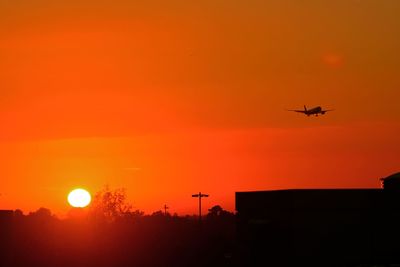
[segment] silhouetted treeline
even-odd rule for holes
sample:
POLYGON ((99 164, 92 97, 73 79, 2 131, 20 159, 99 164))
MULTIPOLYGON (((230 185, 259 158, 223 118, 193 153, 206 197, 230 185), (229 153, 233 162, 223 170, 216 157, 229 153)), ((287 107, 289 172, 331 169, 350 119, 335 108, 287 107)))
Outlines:
POLYGON ((201 224, 196 216, 179 217, 161 212, 156 212, 151 215, 145 215, 138 211, 125 211, 121 214, 113 214, 113 221, 109 217, 95 216, 91 213, 79 214, 79 210, 74 210, 67 219, 58 219, 47 209, 42 208, 25 216, 19 211, 15 211, 12 220, 8 222, 7 238, 2 238, 2 245, 5 249, 2 258, 2 266, 102 266, 229 266, 234 245, 235 225, 235 218, 233 214, 224 210, 218 205, 209 210, 209 215, 204 216, 201 224))

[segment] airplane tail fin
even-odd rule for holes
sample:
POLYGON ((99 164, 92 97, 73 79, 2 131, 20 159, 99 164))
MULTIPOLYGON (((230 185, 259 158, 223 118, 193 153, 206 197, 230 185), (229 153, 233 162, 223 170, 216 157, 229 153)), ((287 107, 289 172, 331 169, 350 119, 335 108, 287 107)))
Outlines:
POLYGON ((305 112, 307 112, 307 109, 305 104, 304 107, 305 112))

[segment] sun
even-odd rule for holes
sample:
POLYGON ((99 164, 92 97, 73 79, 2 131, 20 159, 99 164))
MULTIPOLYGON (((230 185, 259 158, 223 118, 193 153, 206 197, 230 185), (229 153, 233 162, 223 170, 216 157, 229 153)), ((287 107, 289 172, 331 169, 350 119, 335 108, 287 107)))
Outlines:
POLYGON ((69 204, 73 207, 80 208, 86 207, 91 201, 91 197, 90 193, 86 190, 82 189, 73 189, 68 195, 68 200, 69 204))

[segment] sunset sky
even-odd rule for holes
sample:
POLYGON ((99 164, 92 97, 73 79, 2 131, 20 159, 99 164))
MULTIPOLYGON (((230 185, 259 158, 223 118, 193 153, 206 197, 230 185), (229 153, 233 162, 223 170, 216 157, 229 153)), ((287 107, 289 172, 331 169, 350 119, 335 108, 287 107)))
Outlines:
POLYGON ((197 201, 190 196, 200 191, 211 195, 204 202, 204 209, 216 204, 234 211, 234 191, 294 188, 329 188, 380 187, 379 178, 400 170, 400 0, 211 0, 191 1, 183 0, 161 1, 21 0, 0 2, 0 209, 22 209, 25 213, 45 206, 60 215, 68 212, 67 194, 72 188, 83 187, 94 193, 107 183, 111 188, 125 187, 134 207, 149 212, 160 210, 165 203, 170 207, 170 212, 193 213, 197 211, 197 201), (317 117, 308 117, 284 109, 302 109, 304 104, 310 107, 318 105, 336 111, 317 117))

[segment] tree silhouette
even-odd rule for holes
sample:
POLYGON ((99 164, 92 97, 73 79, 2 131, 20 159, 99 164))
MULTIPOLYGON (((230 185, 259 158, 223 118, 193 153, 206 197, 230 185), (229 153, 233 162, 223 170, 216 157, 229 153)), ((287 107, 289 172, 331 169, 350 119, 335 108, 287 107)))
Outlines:
POLYGON ((162 217, 166 216, 164 212, 160 210, 158 211, 156 211, 151 214, 152 217, 162 217))
POLYGON ((41 207, 37 211, 28 213, 30 214, 27 215, 32 218, 36 218, 42 220, 47 220, 53 218, 55 218, 54 217, 49 209, 41 207))
POLYGON ((228 217, 234 216, 234 214, 230 212, 225 210, 219 205, 216 205, 214 206, 208 210, 210 212, 207 214, 207 218, 211 218, 228 217))
POLYGON ((14 217, 19 219, 20 218, 24 217, 24 215, 22 211, 23 210, 17 209, 14 211, 14 217))
POLYGON ((107 184, 103 189, 96 193, 93 199, 89 212, 90 216, 100 220, 102 219, 108 221, 114 221, 120 218, 126 217, 134 215, 138 215, 143 214, 138 211, 132 212, 132 205, 127 202, 126 190, 123 188, 119 188, 112 190, 107 184))
POLYGON ((220 205, 217 205, 213 206, 213 207, 209 209, 209 216, 219 216, 223 211, 222 207, 220 205))

